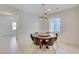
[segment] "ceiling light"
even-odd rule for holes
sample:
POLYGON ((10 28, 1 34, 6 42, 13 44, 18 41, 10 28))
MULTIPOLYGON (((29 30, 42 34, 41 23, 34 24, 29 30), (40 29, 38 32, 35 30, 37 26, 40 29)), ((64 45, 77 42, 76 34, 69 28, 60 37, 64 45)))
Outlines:
POLYGON ((51 11, 50 7, 48 10, 49 11, 51 11))
POLYGON ((52 10, 49 8, 44 4, 42 4, 43 8, 42 9, 42 15, 38 17, 44 20, 48 20, 50 16, 48 13, 50 13, 48 12, 52 10))

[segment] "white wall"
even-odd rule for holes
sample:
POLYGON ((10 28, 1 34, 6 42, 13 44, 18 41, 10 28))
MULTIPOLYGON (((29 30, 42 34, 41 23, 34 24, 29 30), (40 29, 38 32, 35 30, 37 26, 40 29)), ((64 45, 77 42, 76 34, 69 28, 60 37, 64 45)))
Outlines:
POLYGON ((16 22, 17 18, 17 14, 18 16, 17 11, 17 10, 7 6, 8 5, 0 5, 0 36, 9 35, 15 35, 16 33, 16 31, 13 31, 12 28, 12 22, 16 22))
POLYGON ((10 33, 10 35, 14 33, 16 32, 12 30, 12 24, 13 20, 11 20, 9 16, 1 15, 0 16, 0 36, 7 35, 9 35, 10 33))
POLYGON ((79 45, 79 7, 76 7, 68 10, 66 10, 62 12, 56 13, 55 16, 60 16, 61 20, 61 31, 60 29, 61 32, 59 34, 59 40, 61 40, 61 41, 74 44, 79 45))
POLYGON ((49 21, 47 20, 40 20, 40 22, 39 26, 40 32, 48 32, 49 30, 49 23, 48 25, 49 21))
MULTIPOLYGON (((58 40, 65 42, 69 43, 67 42, 75 44, 79 44, 78 41, 79 43, 79 7, 74 7, 76 8, 71 8, 71 9, 60 12, 55 14, 55 16, 60 16, 61 20, 61 31, 60 29, 61 33, 60 31, 59 36, 58 40)), ((20 17, 17 23, 18 24, 17 31, 17 39, 24 40, 31 38, 30 37, 29 33, 30 34, 32 32, 39 32, 42 31, 40 32, 47 31, 49 30, 48 23, 48 22, 45 23, 36 19, 35 17, 34 19, 35 15, 33 18, 33 15, 28 14, 24 12, 21 12, 20 15, 20 17)), ((53 14, 52 17, 54 16, 53 14)))
MULTIPOLYGON (((56 13, 53 15, 52 14, 52 18, 55 17, 60 17, 61 18, 60 23, 61 21, 61 27, 59 35, 59 39, 58 40, 68 43, 73 43, 71 44, 79 45, 78 41, 79 43, 79 7, 74 7, 76 8, 73 8, 66 10, 56 13)), ((47 25, 49 25, 48 21, 41 21, 40 26, 40 31, 43 32, 49 31, 49 26, 47 25)))
POLYGON ((19 20, 17 22, 18 25, 17 30, 17 39, 22 40, 22 41, 30 38, 30 33, 39 32, 39 20, 35 18, 35 17, 31 15, 21 11, 19 20))

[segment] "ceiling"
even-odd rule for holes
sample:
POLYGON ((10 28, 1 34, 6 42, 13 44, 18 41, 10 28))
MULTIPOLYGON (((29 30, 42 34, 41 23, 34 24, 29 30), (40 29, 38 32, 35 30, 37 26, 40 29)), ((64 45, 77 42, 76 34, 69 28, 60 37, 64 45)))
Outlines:
MULTIPOLYGON (((31 15, 33 15, 37 16, 35 15, 39 16, 41 14, 43 6, 40 4, 7 4, 3 6, 8 6, 10 8, 14 8, 21 11, 28 13, 31 15)), ((45 7, 46 9, 50 8, 52 10, 48 13, 50 14, 53 13, 51 14, 58 12, 63 11, 67 9, 72 8, 78 6, 79 6, 78 4, 46 4, 45 7)), ((0 4, 0 6, 1 6, 1 5, 0 4)))

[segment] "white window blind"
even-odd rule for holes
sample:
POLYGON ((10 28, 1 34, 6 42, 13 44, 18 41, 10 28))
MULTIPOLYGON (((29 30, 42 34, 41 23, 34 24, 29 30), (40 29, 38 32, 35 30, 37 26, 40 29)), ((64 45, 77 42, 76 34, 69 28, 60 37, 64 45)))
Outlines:
POLYGON ((49 31, 52 32, 60 32, 60 18, 58 17, 54 17, 56 18, 52 18, 49 22, 49 31))

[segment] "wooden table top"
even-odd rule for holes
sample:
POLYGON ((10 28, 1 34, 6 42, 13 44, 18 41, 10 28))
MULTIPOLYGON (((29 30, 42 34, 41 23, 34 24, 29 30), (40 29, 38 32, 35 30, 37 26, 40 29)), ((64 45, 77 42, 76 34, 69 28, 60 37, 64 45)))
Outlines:
POLYGON ((44 39, 48 39, 52 37, 39 37, 37 38, 44 39))
POLYGON ((37 37, 41 39, 45 39, 43 40, 47 39, 46 40, 52 37, 55 37, 54 33, 53 35, 45 33, 41 33, 39 34, 35 34, 32 36, 37 37))

